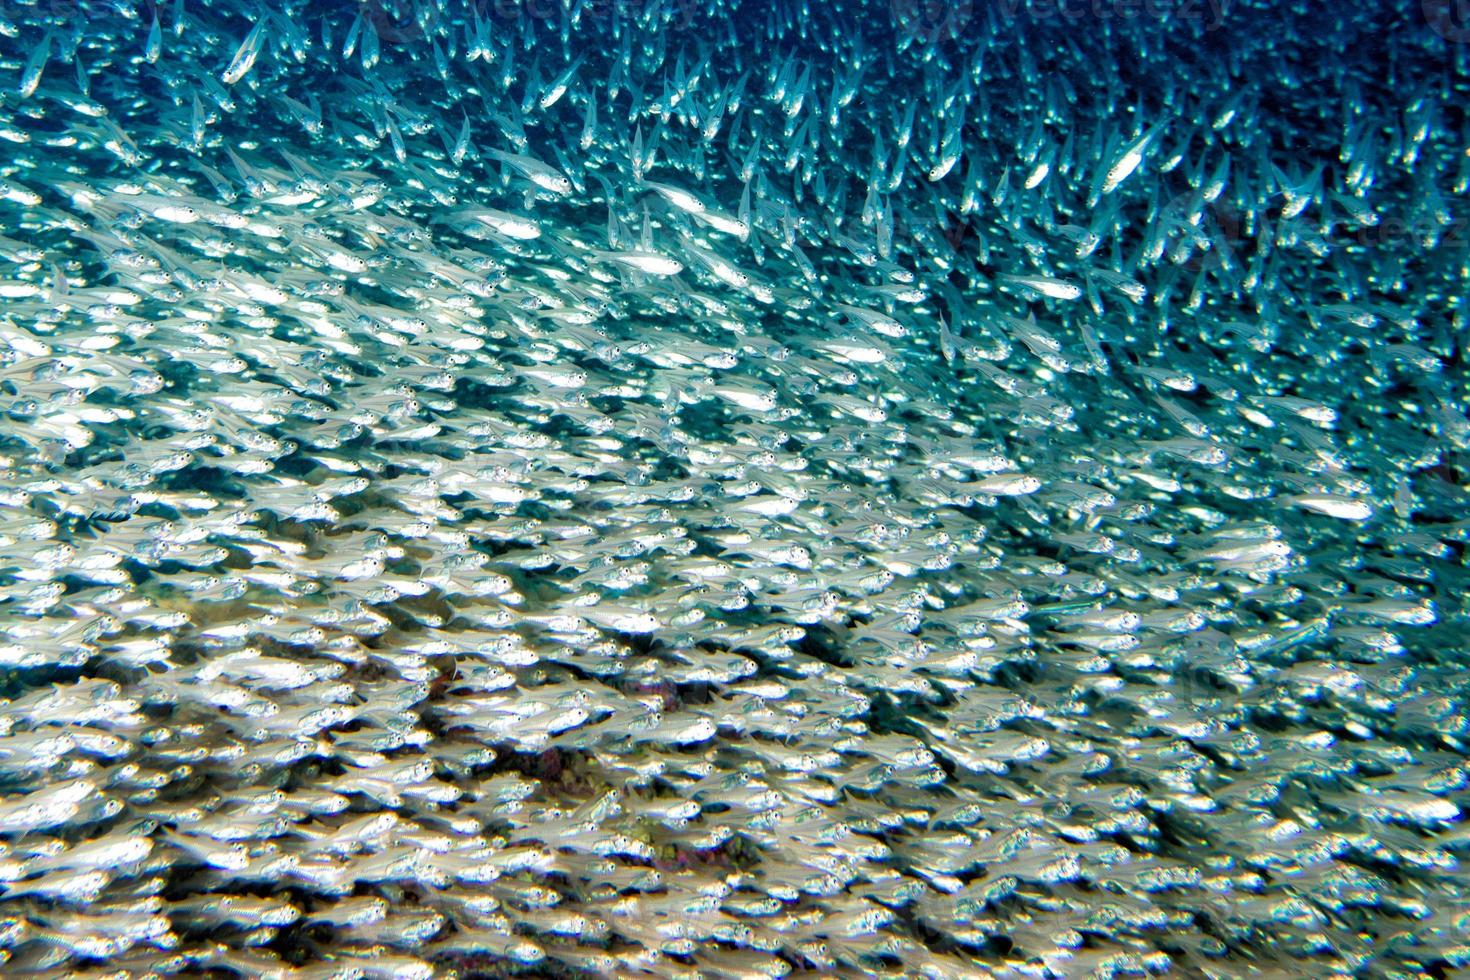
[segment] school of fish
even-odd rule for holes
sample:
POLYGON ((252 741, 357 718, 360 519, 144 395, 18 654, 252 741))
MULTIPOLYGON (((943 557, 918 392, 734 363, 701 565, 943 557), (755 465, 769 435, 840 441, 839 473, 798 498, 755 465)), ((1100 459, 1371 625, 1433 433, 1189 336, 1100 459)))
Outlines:
POLYGON ((925 3, 918 0, 633 0, 266 2, 34 0, 0 8, 0 973, 78 977, 1083 977, 1444 977, 1470 967, 1470 647, 1465 626, 1470 505, 1467 326, 1470 45, 1421 2, 925 3))

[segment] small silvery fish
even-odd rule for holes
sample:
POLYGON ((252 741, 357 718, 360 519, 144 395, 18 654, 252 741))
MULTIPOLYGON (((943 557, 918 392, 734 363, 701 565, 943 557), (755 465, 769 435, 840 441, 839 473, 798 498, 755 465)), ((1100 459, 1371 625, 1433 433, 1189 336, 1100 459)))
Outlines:
POLYGON ((11 972, 427 977, 445 974, 782 975, 1448 975, 1465 967, 1465 695, 1462 664, 1470 398, 1465 380, 1464 39, 1436 4, 1102 6, 855 3, 824 7, 703 0, 553 5, 174 2, 157 6, 12 4, 0 13, 13 94, 0 107, 0 773, 0 955, 11 972))

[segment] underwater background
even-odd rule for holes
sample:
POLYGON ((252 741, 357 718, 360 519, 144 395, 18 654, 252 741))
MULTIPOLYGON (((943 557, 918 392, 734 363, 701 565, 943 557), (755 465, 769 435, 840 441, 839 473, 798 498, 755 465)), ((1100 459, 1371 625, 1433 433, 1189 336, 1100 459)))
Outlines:
POLYGON ((1450 0, 1350 4, 1253 0, 486 0, 2 1, 0 31, 0 973, 78 977, 781 977, 1451 977, 1470 968, 1467 579, 1470 8, 1450 0))

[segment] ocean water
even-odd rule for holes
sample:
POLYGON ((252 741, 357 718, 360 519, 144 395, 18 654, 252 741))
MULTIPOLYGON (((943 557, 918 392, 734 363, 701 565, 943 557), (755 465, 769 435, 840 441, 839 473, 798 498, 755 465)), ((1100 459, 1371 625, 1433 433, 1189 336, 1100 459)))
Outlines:
POLYGON ((1470 15, 1452 0, 1336 4, 1258 0, 604 0, 120 1, 3 0, 0 30, 0 969, 6 976, 537 977, 1451 977, 1470 969, 1467 575, 1470 15))

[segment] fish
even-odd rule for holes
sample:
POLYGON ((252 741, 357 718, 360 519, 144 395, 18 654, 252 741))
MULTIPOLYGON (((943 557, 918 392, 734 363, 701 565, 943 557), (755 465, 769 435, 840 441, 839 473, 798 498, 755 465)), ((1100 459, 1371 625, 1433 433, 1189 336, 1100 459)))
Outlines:
POLYGON ((144 61, 153 64, 157 62, 162 52, 162 30, 155 10, 151 22, 145 45, 144 61))
POLYGON ((1464 378, 1464 47, 1430 5, 1107 10, 1076 5, 647 3, 328 5, 178 1, 161 7, 17 5, 0 13, 13 94, 0 103, 0 765, 0 954, 11 971, 428 977, 448 973, 983 976, 1028 973, 1439 975, 1464 967, 1465 619, 1470 389, 1464 378))
POLYGON ((1100 195, 1107 195, 1116 190, 1140 166, 1147 151, 1157 140, 1167 125, 1167 121, 1156 124, 1128 143, 1116 159, 1104 173, 1099 191, 1100 195))
POLYGON ((248 74, 264 47, 267 22, 266 18, 261 18, 246 35, 219 79, 226 85, 233 86, 248 74))
POLYGON ((48 27, 43 34, 39 43, 33 50, 24 65, 19 83, 18 90, 22 99, 30 98, 38 89, 41 78, 52 53, 52 29, 48 27))
POLYGON ((485 151, 491 158, 501 162, 511 169, 525 177, 537 186, 560 195, 570 194, 573 190, 571 182, 560 171, 531 156, 489 148, 485 151))

